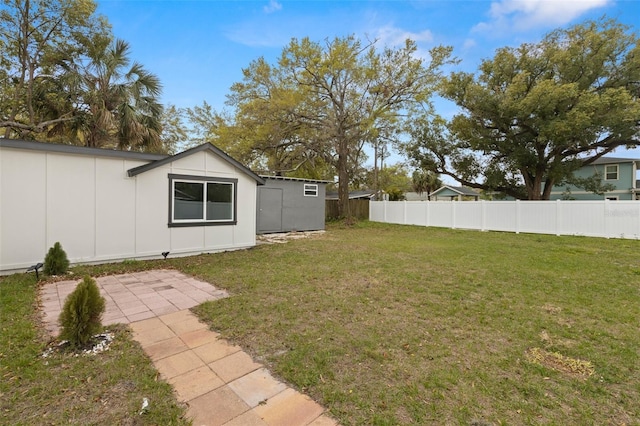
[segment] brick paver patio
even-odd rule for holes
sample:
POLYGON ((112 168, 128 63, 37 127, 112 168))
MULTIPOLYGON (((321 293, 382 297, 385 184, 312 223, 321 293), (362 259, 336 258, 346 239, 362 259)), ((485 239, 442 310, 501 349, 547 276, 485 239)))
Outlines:
MULTIPOLYGON (((217 289, 210 284, 193 278, 174 270, 154 270, 142 272, 101 277, 95 279, 106 302, 106 309, 102 319, 104 325, 119 323, 130 323, 194 307, 206 301, 219 299, 228 296, 227 291, 217 289)), ((43 287, 41 293, 41 299, 45 323, 48 331, 53 335, 57 335, 59 331, 57 320, 66 298, 75 288, 82 277, 76 279, 49 284, 43 287)))
MULTIPOLYGON (((253 426, 334 426, 339 424, 324 413, 324 408, 309 398, 273 378, 267 369, 255 361, 238 346, 232 345, 197 319, 188 309, 206 301, 227 297, 227 292, 173 270, 155 270, 143 272, 96 278, 97 283, 106 301, 106 311, 103 317, 103 324, 123 323, 130 324, 134 339, 139 342, 163 378, 173 385, 178 400, 185 403, 194 425, 253 426)), ((59 334, 57 319, 65 299, 80 281, 76 280, 46 284, 41 290, 41 299, 47 330, 54 335, 59 334)))

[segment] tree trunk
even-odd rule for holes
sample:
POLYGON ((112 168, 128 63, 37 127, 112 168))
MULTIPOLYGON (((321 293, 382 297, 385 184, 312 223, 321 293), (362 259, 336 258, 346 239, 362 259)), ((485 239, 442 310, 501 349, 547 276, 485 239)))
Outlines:
POLYGON ((549 178, 546 179, 544 189, 542 193, 542 197, 541 199, 545 200, 549 200, 550 198, 550 194, 554 184, 553 180, 549 178))
POLYGON ((525 181, 525 186, 527 193, 527 200, 542 200, 542 178, 543 173, 537 170, 535 176, 533 176, 526 170, 521 170, 525 181))
POLYGON ((347 168, 348 166, 348 145, 345 137, 340 139, 338 146, 338 208, 339 216, 348 220, 351 219, 351 214, 349 206, 349 177, 347 168))
MULTIPOLYGON (((20 76, 13 93, 14 98, 8 116, 8 121, 15 122, 19 114, 20 96, 24 96, 23 91, 27 75, 27 70, 29 66, 28 56, 29 30, 29 14, 30 0, 24 1, 24 9, 18 8, 19 12, 18 25, 18 40, 19 48, 20 76)), ((4 133, 4 138, 11 138, 13 135, 14 128, 7 126, 4 133)), ((24 136, 24 131, 22 131, 20 137, 24 136)))

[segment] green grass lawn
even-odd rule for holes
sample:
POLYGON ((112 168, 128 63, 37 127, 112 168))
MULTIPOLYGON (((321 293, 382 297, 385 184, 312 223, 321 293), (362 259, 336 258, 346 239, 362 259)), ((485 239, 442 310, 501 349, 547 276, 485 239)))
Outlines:
POLYGON ((216 329, 267 364, 277 374, 328 407, 344 425, 431 424, 575 424, 640 424, 640 241, 631 241, 466 231, 368 223, 349 229, 332 228, 324 237, 211 256, 196 257, 183 264, 183 270, 229 290, 234 297, 201 306, 196 312, 216 329), (533 358, 532 349, 548 356, 533 358), (585 365, 594 369, 592 375, 579 367, 585 365))
POLYGON ((85 425, 185 425, 189 423, 183 419, 186 410, 177 404, 170 385, 157 379, 157 372, 138 344, 131 339, 129 329, 121 325, 108 328, 115 336, 109 350, 94 356, 79 356, 70 352, 55 352, 46 358, 42 356, 50 340, 40 325, 37 306, 38 302, 36 281, 34 274, 18 274, 0 279, 0 425, 58 425, 62 424, 85 425), (140 416, 139 412, 145 397, 150 401, 149 410, 140 416))
MULTIPOLYGON (((343 425, 442 424, 640 424, 640 241, 467 231, 365 223, 348 228, 333 224, 323 236, 240 251, 160 261, 76 268, 76 274, 99 274, 170 266, 229 290, 233 297, 201 305, 194 311, 225 337, 240 345, 280 377, 323 404, 343 425)), ((67 394, 84 388, 89 368, 78 363, 107 363, 62 358, 54 371, 37 357, 43 346, 33 320, 34 286, 11 277, 0 282, 2 330, 0 353, 0 423, 6 418, 31 423, 26 415, 47 413, 56 397, 40 399, 48 382, 54 379, 54 393, 67 394), (14 403, 26 407, 25 399, 32 408, 9 417, 14 403), (7 305, 21 307, 13 314, 4 314, 7 305), (58 384, 58 375, 75 377, 58 384)), ((120 357, 132 357, 132 361, 111 363, 112 374, 132 374, 130 366, 148 366, 137 345, 121 330, 120 357)), ((127 407, 118 419, 140 419, 134 415, 148 381, 166 389, 146 371, 122 401, 127 407)), ((169 400, 162 400, 173 414, 147 421, 163 424, 179 421, 179 409, 169 400)), ((63 423, 73 419, 74 411, 71 407, 50 423, 63 423)), ((119 383, 116 379, 112 385, 101 386, 105 394, 119 383)), ((98 402, 84 404, 85 410, 95 410, 98 402)), ((107 378, 92 377, 97 383, 107 378)))

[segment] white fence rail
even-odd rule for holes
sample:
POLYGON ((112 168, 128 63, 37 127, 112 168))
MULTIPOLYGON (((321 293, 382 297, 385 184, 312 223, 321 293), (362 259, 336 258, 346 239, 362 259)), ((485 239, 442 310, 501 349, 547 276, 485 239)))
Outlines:
POLYGON ((496 231, 565 235, 574 235, 611 238, 640 239, 640 201, 576 201, 559 201, 496 201, 460 202, 438 201, 402 201, 398 202, 380 201, 370 202, 369 217, 371 221, 426 226, 496 231))

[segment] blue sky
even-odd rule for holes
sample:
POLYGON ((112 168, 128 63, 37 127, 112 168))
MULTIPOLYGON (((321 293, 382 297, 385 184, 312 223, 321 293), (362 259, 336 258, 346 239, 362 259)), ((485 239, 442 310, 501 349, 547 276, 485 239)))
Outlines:
MULTIPOLYGON (((261 56, 273 63, 292 38, 310 37, 314 41, 354 34, 362 39, 375 37, 380 45, 398 46, 411 37, 423 51, 440 44, 454 46, 454 55, 462 61, 456 68, 474 72, 482 59, 492 57, 496 48, 538 41, 549 31, 606 15, 640 31, 640 0, 566 0, 382 1, 306 1, 264 0, 260 1, 176 0, 98 0, 98 13, 107 16, 116 36, 130 42, 133 57, 161 79, 164 87, 162 102, 180 107, 192 107, 207 102, 217 110, 222 110, 230 85, 242 80, 242 69, 261 56)), ((446 103, 437 103, 438 113, 450 117, 455 107, 446 103)), ((640 148, 626 154, 640 157, 640 148)))

